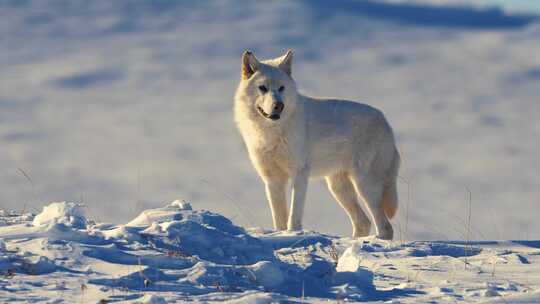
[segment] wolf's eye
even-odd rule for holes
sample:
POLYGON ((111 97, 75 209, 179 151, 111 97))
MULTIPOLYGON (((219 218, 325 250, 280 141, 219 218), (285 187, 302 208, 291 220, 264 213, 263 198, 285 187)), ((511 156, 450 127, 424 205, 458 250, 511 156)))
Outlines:
POLYGON ((258 87, 259 90, 263 93, 269 92, 268 91, 268 90, 266 86, 262 85, 258 87))
POLYGON ((280 86, 278 90, 279 92, 283 92, 285 88, 284 86, 280 86))

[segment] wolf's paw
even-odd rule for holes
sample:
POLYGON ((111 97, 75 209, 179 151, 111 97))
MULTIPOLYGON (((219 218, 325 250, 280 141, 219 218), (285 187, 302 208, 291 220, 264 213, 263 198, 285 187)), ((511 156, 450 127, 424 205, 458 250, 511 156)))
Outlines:
POLYGON ((378 234, 376 237, 382 240, 392 240, 393 238, 393 234, 378 234))
POLYGON ((390 225, 383 227, 386 229, 383 229, 377 234, 377 238, 384 240, 392 240, 393 238, 393 230, 391 225, 390 225))
POLYGON ((288 226, 287 230, 290 231, 298 231, 302 230, 302 226, 301 223, 289 223, 288 226))
POLYGON ((275 225, 274 228, 275 231, 283 231, 287 230, 287 225, 275 225))

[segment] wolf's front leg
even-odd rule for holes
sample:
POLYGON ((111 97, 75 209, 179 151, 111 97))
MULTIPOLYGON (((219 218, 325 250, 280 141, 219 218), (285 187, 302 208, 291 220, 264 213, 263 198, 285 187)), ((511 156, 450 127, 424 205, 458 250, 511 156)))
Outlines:
POLYGON ((273 177, 271 178, 265 178, 265 189, 269 204, 271 209, 274 227, 275 230, 287 230, 287 203, 286 199, 287 177, 273 177))
POLYGON ((304 210, 305 200, 307 190, 307 186, 309 177, 309 169, 305 168, 306 169, 299 170, 293 180, 292 198, 291 205, 291 210, 289 215, 288 226, 288 230, 294 231, 295 230, 302 230, 302 219, 304 210))

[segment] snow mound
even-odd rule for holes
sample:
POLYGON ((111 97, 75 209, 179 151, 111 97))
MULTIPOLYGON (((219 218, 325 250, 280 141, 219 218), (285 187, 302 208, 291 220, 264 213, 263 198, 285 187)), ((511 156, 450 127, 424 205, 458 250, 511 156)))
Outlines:
POLYGON ((28 253, 8 252, 0 252, 0 272, 6 276, 18 274, 39 275, 48 274, 60 270, 60 271, 64 270, 63 268, 58 266, 49 258, 28 253))
POLYGON ((182 200, 176 200, 170 203, 171 208, 172 207, 178 207, 178 209, 183 210, 192 210, 192 207, 190 203, 182 200))
POLYGON ((152 225, 152 223, 160 223, 167 222, 175 220, 179 220, 182 218, 182 214, 178 211, 188 211, 192 210, 191 204, 179 200, 175 200, 166 206, 167 207, 146 210, 134 219, 126 224, 126 226, 133 227, 146 227, 152 225))
POLYGON ((34 217, 32 224, 35 226, 48 226, 56 224, 64 224, 64 225, 76 228, 86 228, 86 219, 84 209, 82 204, 71 203, 65 202, 53 202, 43 208, 43 211, 39 214, 34 217))
POLYGON ((192 210, 191 205, 177 200, 164 207, 144 211, 125 226, 120 228, 124 233, 115 232, 114 236, 125 235, 136 235, 143 238, 145 242, 159 248, 181 255, 218 263, 239 264, 252 264, 262 259, 269 260, 274 259, 272 248, 266 245, 258 239, 251 236, 242 228, 235 225, 228 219, 220 215, 207 211, 192 210))

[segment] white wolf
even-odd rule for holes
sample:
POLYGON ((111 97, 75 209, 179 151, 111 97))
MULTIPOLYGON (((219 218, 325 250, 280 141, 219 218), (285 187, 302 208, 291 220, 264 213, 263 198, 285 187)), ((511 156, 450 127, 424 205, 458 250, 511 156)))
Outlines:
POLYGON ((298 230, 302 228, 302 218, 308 181, 310 177, 325 177, 331 193, 346 211, 353 225, 353 237, 368 236, 371 223, 357 201, 361 197, 374 222, 377 236, 384 239, 393 239, 393 230, 389 221, 397 210, 397 193, 396 184, 400 160, 392 130, 382 113, 373 107, 352 101, 312 98, 300 94, 291 76, 292 54, 290 49, 284 56, 260 62, 250 51, 245 51, 242 57, 241 80, 235 96, 235 121, 245 142, 252 163, 265 184, 266 193, 271 209, 275 230, 298 230), (290 213, 288 217, 286 193, 290 182, 293 186, 290 213))

